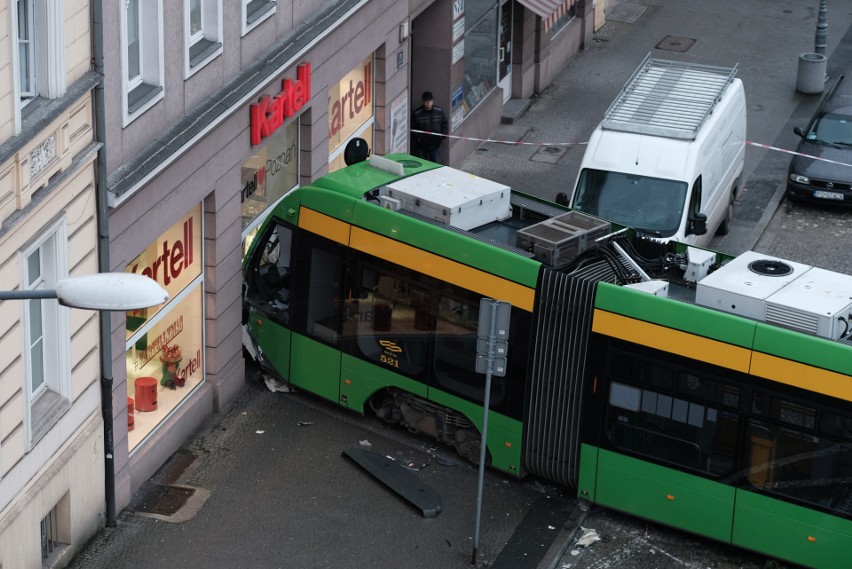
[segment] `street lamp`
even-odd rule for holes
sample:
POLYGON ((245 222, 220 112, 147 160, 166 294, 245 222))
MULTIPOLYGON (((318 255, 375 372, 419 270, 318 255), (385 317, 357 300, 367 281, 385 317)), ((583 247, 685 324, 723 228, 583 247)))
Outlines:
POLYGON ((44 289, 0 291, 0 301, 13 300, 56 299, 62 305, 76 308, 107 311, 122 311, 139 309, 158 305, 168 301, 168 294, 157 282, 147 276, 131 273, 97 273, 78 277, 70 277, 58 280, 54 289, 44 289))
MULTIPOLYGON (((102 311, 126 311, 156 306, 164 303, 169 299, 169 295, 161 285, 147 276, 131 273, 117 273, 105 272, 76 277, 70 277, 57 280, 55 289, 43 289, 0 291, 0 301, 15 300, 57 299, 61 305, 76 308, 102 311)), ((104 422, 106 518, 107 527, 115 526, 115 501, 114 454, 112 404, 112 376, 104 376, 101 380, 102 411, 104 422)), ((103 330, 104 326, 102 321, 102 358, 109 358, 108 332, 103 330)))

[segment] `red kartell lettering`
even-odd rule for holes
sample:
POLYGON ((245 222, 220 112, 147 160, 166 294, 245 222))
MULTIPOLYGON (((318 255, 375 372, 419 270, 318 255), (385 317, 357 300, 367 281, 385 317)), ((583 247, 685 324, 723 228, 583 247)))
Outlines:
POLYGON ((163 241, 162 254, 155 259, 151 265, 145 267, 140 270, 137 262, 131 269, 131 273, 140 273, 164 285, 169 285, 172 279, 177 278, 185 268, 189 267, 193 262, 193 218, 191 217, 184 222, 183 229, 183 238, 171 245, 167 240, 163 241))
POLYGON ((272 98, 267 95, 262 96, 257 103, 250 105, 250 142, 252 146, 258 145, 265 138, 269 136, 282 125, 285 119, 294 116, 311 98, 310 62, 301 64, 297 68, 297 80, 286 79, 282 80, 282 87, 279 93, 272 98))
POLYGON ((330 110, 330 137, 334 136, 344 128, 348 120, 354 119, 362 110, 371 106, 372 102, 372 61, 364 65, 363 81, 359 81, 355 84, 350 80, 349 88, 341 94, 340 100, 334 102, 330 110))

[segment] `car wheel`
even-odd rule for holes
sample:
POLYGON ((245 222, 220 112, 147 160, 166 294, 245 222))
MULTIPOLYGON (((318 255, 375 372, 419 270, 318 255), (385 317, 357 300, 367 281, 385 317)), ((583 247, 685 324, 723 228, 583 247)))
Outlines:
POLYGON ((732 195, 726 210, 725 215, 716 232, 716 235, 722 236, 726 235, 730 232, 731 224, 733 217, 734 202, 734 198, 732 195))

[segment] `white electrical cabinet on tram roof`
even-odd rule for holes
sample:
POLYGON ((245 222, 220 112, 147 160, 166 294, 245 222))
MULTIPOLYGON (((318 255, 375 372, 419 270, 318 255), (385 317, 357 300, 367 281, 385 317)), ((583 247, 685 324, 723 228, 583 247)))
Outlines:
POLYGON ((383 188, 380 203, 395 210, 390 204, 399 204, 399 208, 465 230, 470 230, 492 222, 506 219, 511 217, 510 187, 450 167, 444 167, 410 176, 389 184, 383 188))

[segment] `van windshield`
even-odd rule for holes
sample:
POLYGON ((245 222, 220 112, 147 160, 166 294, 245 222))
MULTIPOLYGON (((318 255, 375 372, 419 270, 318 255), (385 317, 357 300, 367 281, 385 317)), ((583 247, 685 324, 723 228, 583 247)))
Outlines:
POLYGON ((687 184, 683 182, 623 173, 590 169, 582 169, 573 201, 573 208, 580 211, 603 218, 614 223, 645 232, 657 237, 671 237, 677 232, 686 202, 687 184))

